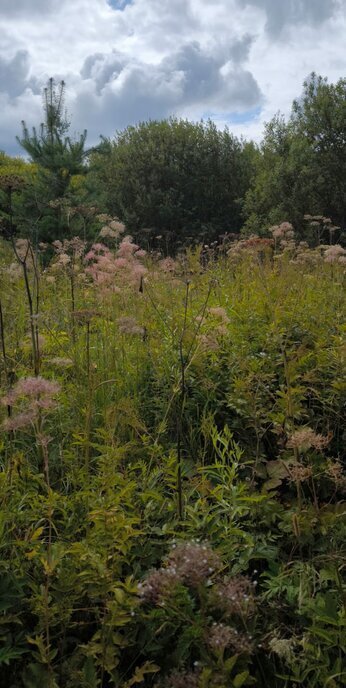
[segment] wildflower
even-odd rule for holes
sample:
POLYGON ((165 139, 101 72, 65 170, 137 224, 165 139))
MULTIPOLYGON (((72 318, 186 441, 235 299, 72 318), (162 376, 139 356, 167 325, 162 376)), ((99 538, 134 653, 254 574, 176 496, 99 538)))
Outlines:
POLYGON ((214 592, 214 603, 217 608, 225 610, 230 614, 237 614, 252 613, 255 607, 254 592, 254 585, 248 577, 242 576, 238 576, 224 581, 224 582, 217 585, 214 592))
POLYGON ((290 663, 295 660, 294 650, 297 644, 296 640, 293 638, 288 639, 278 638, 274 636, 269 642, 269 647, 271 651, 276 653, 279 657, 290 663))
POLYGON ((279 225, 275 225, 272 227, 270 227, 268 231, 273 235, 274 239, 279 239, 279 241, 284 240, 293 239, 294 235, 294 230, 290 222, 283 222, 279 225))
POLYGON ((56 382, 47 380, 41 377, 30 377, 20 379, 8 394, 0 402, 5 405, 12 406, 23 397, 34 400, 38 407, 44 408, 48 408, 53 401, 53 397, 60 391, 60 385, 56 382))
POLYGON ((19 413, 12 417, 5 419, 1 425, 2 430, 10 432, 14 432, 16 430, 22 429, 31 425, 35 421, 36 417, 34 410, 30 410, 19 413))
POLYGON ((167 273, 168 272, 174 272, 176 268, 176 264, 174 260, 171 258, 166 258, 159 261, 159 266, 162 271, 167 273))
POLYGON ((138 587, 138 593, 143 602, 146 602, 152 604, 157 605, 163 597, 171 592, 173 587, 179 580, 173 569, 162 569, 152 571, 143 582, 138 587))
POLYGON ((297 464, 290 467, 290 474, 288 478, 291 481, 298 482, 304 482, 308 480, 312 477, 313 472, 311 466, 306 466, 299 464, 297 464))
POLYGON ((100 235, 101 238, 105 238, 116 239, 118 235, 117 234, 116 232, 109 227, 108 226, 104 226, 100 231, 99 235, 100 235))
POLYGON ((207 581, 213 573, 221 567, 221 561, 219 557, 211 548, 207 543, 201 543, 194 541, 182 543, 171 549, 168 555, 166 566, 170 569, 175 571, 180 580, 188 586, 195 587, 207 581))
POLYGON ((252 653, 253 645, 249 637, 242 633, 240 633, 235 629, 221 623, 215 623, 208 631, 207 643, 213 651, 223 653, 228 648, 232 648, 237 654, 248 653, 252 653))
POLYGON ((336 244, 334 245, 329 247, 325 250, 324 255, 324 261, 328 263, 332 263, 339 262, 341 257, 342 258, 346 256, 346 250, 341 247, 340 245, 336 244))
POLYGON ((132 242, 132 238, 128 235, 122 241, 116 253, 112 253, 105 245, 99 243, 93 244, 90 251, 85 255, 85 261, 87 264, 85 271, 93 280, 99 286, 112 291, 118 291, 116 284, 117 279, 121 279, 121 287, 137 285, 147 271, 144 265, 142 265, 139 259, 144 256, 145 252, 140 251, 138 246, 132 242))
POLYGON ((68 255, 74 259, 79 258, 83 255, 87 243, 78 237, 76 236, 69 240, 65 239, 62 243, 60 240, 55 240, 52 244, 58 256, 64 255, 68 255))
POLYGON ((146 256, 147 254, 147 252, 143 249, 138 249, 135 254, 136 258, 142 258, 146 256))
POLYGON ((311 448, 316 449, 320 451, 327 446, 331 438, 316 433, 309 427, 297 429, 288 439, 287 444, 287 448, 294 448, 298 449, 302 451, 306 451, 311 448))
POLYGON ((56 382, 45 379, 41 377, 27 377, 19 380, 9 392, 0 400, 3 405, 12 407, 18 404, 22 404, 18 413, 9 419, 5 420, 1 427, 5 430, 13 430, 23 428, 33 423, 39 417, 39 413, 43 410, 53 410, 56 406, 55 396, 60 392, 60 385, 56 382))
POLYGON ((256 235, 252 235, 247 239, 240 240, 233 243, 227 253, 228 257, 233 261, 237 262, 245 253, 258 257, 262 252, 268 253, 268 252, 272 253, 274 243, 274 239, 261 238, 256 235))
POLYGON ((328 466, 326 471, 329 478, 334 482, 337 487, 342 488, 346 487, 346 478, 342 464, 338 461, 329 461, 328 466))
POLYGON ((111 218, 108 216, 98 216, 98 219, 105 218, 105 222, 104 226, 100 229, 100 237, 105 238, 114 239, 118 239, 121 234, 125 231, 125 225, 116 218, 111 218))
POLYGON ((126 236, 121 243, 117 252, 118 257, 127 257, 127 258, 133 255, 139 248, 139 246, 133 243, 132 242, 132 237, 130 236, 126 236))
POLYGON ((66 253, 60 253, 58 259, 56 263, 56 265, 63 268, 70 264, 71 262, 71 257, 66 253))

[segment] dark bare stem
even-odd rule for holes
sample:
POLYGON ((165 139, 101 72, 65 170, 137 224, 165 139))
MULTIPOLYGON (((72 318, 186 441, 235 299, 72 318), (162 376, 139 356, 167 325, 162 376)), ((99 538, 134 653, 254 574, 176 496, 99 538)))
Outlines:
POLYGON ((35 376, 39 376, 39 355, 37 346, 38 342, 38 339, 36 335, 37 331, 37 324, 35 321, 35 317, 36 313, 34 313, 33 302, 31 290, 29 280, 26 259, 21 261, 23 272, 27 296, 30 316, 30 329, 32 342, 33 354, 34 372, 35 376))
POLYGON ((93 393, 92 388, 91 372, 90 357, 90 321, 87 321, 86 326, 86 363, 87 373, 88 395, 86 414, 85 439, 85 464, 87 471, 89 470, 90 452, 90 440, 91 424, 92 402, 93 393))
MULTIPOLYGON (((39 375, 39 369, 40 365, 39 356, 38 326, 36 321, 38 313, 34 310, 33 299, 29 278, 27 265, 27 261, 30 250, 32 258, 33 256, 30 243, 28 241, 28 246, 23 259, 18 253, 13 236, 11 238, 13 248, 17 261, 22 267, 29 309, 30 321, 30 331, 32 343, 33 355, 33 364, 35 377, 39 375)), ((34 272, 36 275, 35 279, 38 279, 37 274, 37 266, 35 266, 35 260, 33 259, 34 268, 34 272)), ((38 306, 39 301, 37 296, 36 306, 38 306)), ((37 292, 38 294, 38 287, 37 292)))
POLYGON ((37 357, 38 373, 40 368, 40 358, 39 335, 39 331, 38 322, 37 318, 39 313, 40 297, 40 292, 39 285, 40 287, 39 277, 39 273, 37 261, 37 254, 38 253, 34 254, 31 244, 29 244, 30 252, 33 266, 34 274, 34 283, 35 305, 35 312, 34 327, 36 346, 37 357))
MULTIPOLYGON (((5 339, 4 331, 4 327, 3 312, 1 300, 0 301, 0 337, 3 360, 4 369, 7 387, 10 387, 11 382, 9 368, 8 369, 7 359, 5 339)), ((8 404, 7 409, 8 417, 11 417, 12 407, 8 404)))
POLYGON ((177 484, 178 506, 178 516, 181 521, 183 518, 183 499, 182 476, 182 445, 183 423, 186 389, 185 374, 187 362, 185 358, 183 349, 185 332, 186 332, 188 304, 189 292, 189 283, 187 280, 184 303, 184 317, 183 326, 179 343, 180 373, 181 373, 180 384, 179 406, 177 418, 177 484))

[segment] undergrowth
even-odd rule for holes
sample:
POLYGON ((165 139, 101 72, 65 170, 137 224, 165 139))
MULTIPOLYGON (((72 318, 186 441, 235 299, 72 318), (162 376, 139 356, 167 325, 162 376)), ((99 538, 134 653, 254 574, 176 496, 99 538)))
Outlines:
POLYGON ((343 578, 345 526, 343 452, 345 437, 345 305, 343 249, 296 245, 284 227, 280 241, 253 238, 221 250, 203 248, 174 260, 145 255, 127 236, 121 240, 121 224, 104 217, 101 241, 90 248, 77 238, 37 250, 25 239, 1 247, 1 352, 2 418, 0 492, 1 577, 0 582, 0 686, 6 688, 94 688, 142 686, 173 688, 260 686, 332 688, 346 684, 343 657, 345 618, 343 578))

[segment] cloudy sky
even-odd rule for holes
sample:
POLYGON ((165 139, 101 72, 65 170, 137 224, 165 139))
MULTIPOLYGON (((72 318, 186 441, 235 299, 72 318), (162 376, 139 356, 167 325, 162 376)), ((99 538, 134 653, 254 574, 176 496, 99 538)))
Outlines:
POLYGON ((88 145, 96 143, 100 134, 111 136, 116 130, 139 121, 176 115, 195 120, 210 117, 221 127, 227 124, 236 135, 260 140, 264 124, 279 110, 287 116, 293 99, 301 94, 303 80, 313 71, 327 77, 332 82, 346 76, 346 0, 0 0, 0 148, 11 154, 19 152, 14 136, 21 133, 20 121, 24 118, 29 126, 42 121, 42 89, 50 75, 67 83, 67 104, 73 133, 88 128, 88 145))

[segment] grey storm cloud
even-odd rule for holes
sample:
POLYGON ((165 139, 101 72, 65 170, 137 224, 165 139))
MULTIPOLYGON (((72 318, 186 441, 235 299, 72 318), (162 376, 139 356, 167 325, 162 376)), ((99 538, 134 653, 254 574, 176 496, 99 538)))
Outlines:
POLYGON ((126 66, 128 59, 120 53, 114 51, 108 55, 101 53, 97 53, 86 58, 80 73, 83 79, 92 79, 95 84, 97 93, 100 94, 105 85, 110 82, 115 80, 119 76, 126 66))
POLYGON ((0 16, 9 17, 17 17, 23 15, 27 16, 47 14, 58 9, 61 4, 61 0, 0 0, 0 16))
POLYGON ((27 79, 29 72, 29 53, 25 50, 18 50, 12 59, 0 58, 0 92, 6 93, 11 97, 15 97, 21 94, 27 86, 27 79))
POLYGON ((317 26, 333 16, 336 10, 340 7, 344 0, 237 0, 238 4, 242 7, 249 5, 255 6, 265 11, 267 16, 266 29, 273 36, 280 34, 283 28, 287 25, 295 25, 303 23, 309 25, 317 26))
POLYGON ((246 58, 252 40, 249 35, 230 46, 226 54, 214 55, 204 51, 198 42, 193 42, 183 46, 175 53, 163 59, 157 64, 142 63, 131 59, 116 51, 105 55, 97 53, 88 57, 85 61, 80 74, 85 85, 76 100, 77 111, 85 111, 90 122, 103 120, 103 126, 108 129, 111 121, 115 129, 144 119, 164 117, 195 105, 208 110, 216 107, 223 112, 249 109, 259 104, 263 98, 258 85, 252 74, 241 66, 241 62, 246 58))
POLYGON ((230 47, 230 53, 234 63, 241 63, 246 61, 249 55, 251 47, 254 44, 255 36, 249 34, 245 34, 242 38, 235 40, 234 44, 230 47))
POLYGON ((42 118, 42 91, 48 78, 64 79, 67 85, 66 104, 72 119, 71 134, 86 127, 90 146, 97 142, 99 134, 112 135, 116 130, 149 118, 160 119, 173 115, 198 119, 210 113, 218 122, 228 122, 242 134, 259 136, 263 125, 278 108, 287 113, 289 104, 299 91, 304 77, 313 70, 336 80, 345 66, 344 33, 346 0, 212 0, 93 0, 0 0, 0 149, 11 150, 22 119, 30 126, 39 124, 42 118), (288 41, 282 38, 286 28, 290 31, 288 41), (327 21, 334 18, 332 35, 327 21), (304 41, 304 27, 309 29, 304 41))

